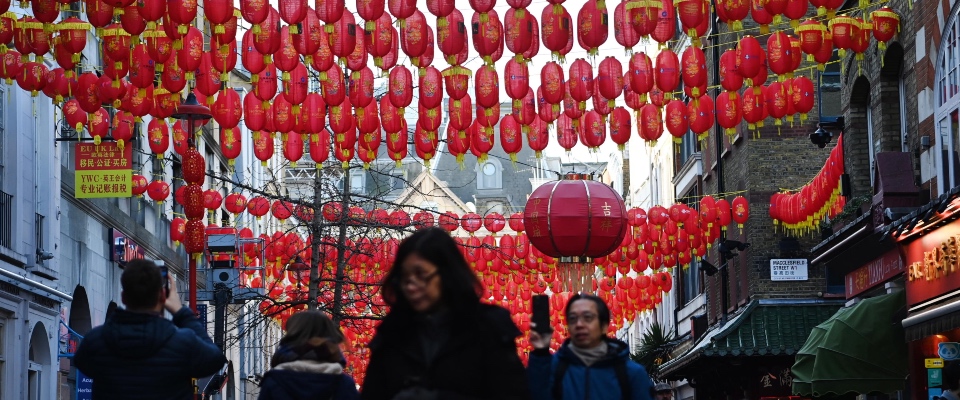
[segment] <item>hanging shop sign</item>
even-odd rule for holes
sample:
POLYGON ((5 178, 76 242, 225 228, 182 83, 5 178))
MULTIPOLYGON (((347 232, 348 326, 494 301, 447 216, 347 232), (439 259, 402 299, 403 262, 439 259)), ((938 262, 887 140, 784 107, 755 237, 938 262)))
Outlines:
POLYGON ((954 291, 960 286, 960 221, 955 221, 950 224, 932 231, 904 246, 904 259, 907 277, 905 286, 906 292, 907 304, 911 306, 954 291))
POLYGON ((900 256, 899 251, 890 251, 855 270, 847 274, 844 279, 845 285, 845 295, 847 299, 857 296, 865 291, 875 287, 904 272, 904 264, 900 256))
POLYGON ((121 149, 116 142, 101 142, 100 144, 88 143, 76 143, 75 148, 75 198, 101 198, 130 197, 132 193, 132 146, 125 146, 121 149))

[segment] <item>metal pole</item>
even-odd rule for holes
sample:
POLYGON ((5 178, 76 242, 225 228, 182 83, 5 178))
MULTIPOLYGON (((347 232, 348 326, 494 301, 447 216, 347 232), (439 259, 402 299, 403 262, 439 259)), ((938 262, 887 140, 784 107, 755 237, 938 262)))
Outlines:
POLYGON ((188 254, 188 268, 189 290, 189 305, 193 310, 196 315, 197 313, 197 262, 196 258, 192 255, 188 254))
POLYGON ((215 293, 215 339, 214 337, 215 343, 221 350, 225 350, 225 345, 226 333, 225 329, 226 307, 230 300, 230 290, 224 283, 217 283, 214 289, 215 293))
POLYGON ((350 171, 349 165, 344 171, 344 181, 342 197, 342 209, 339 229, 337 263, 335 277, 333 308, 332 313, 334 322, 338 323, 342 318, 341 312, 342 302, 341 297, 343 293, 345 260, 347 228, 347 219, 349 207, 351 186, 350 171))
MULTIPOLYGON (((714 113, 715 119, 714 123, 715 145, 717 187, 718 197, 722 197, 725 192, 725 187, 722 158, 724 145, 722 133, 719 122, 717 113, 714 113)), ((713 15, 711 22, 713 36, 715 43, 712 43, 714 85, 716 85, 716 98, 721 95, 719 60, 721 55, 719 45, 723 42, 720 38, 718 19, 717 15, 713 15)), ((727 317, 729 290, 729 276, 727 262, 722 254, 720 255, 721 263, 719 267, 721 271, 721 323, 726 323, 727 317)), ((714 10, 717 6, 715 1, 714 10)))
POLYGON ((308 295, 309 297, 309 309, 318 309, 319 281, 319 268, 322 267, 320 258, 321 230, 321 214, 322 178, 321 180, 322 169, 319 164, 315 169, 313 210, 314 210, 313 218, 310 224, 310 229, 312 236, 311 246, 312 252, 310 263, 308 295))

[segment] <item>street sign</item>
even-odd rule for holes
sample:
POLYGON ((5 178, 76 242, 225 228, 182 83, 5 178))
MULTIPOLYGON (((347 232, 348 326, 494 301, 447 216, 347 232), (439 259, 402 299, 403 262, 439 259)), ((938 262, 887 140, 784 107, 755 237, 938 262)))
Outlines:
POLYGON ((771 281, 803 281, 808 280, 808 263, 807 259, 771 259, 770 261, 771 281))
POLYGON ((79 142, 75 144, 75 198, 105 198, 128 197, 132 196, 132 145, 127 145, 121 150, 116 142, 103 142, 99 145, 79 142))
POLYGON ((924 360, 925 368, 943 368, 944 364, 944 360, 940 358, 928 358, 924 360))

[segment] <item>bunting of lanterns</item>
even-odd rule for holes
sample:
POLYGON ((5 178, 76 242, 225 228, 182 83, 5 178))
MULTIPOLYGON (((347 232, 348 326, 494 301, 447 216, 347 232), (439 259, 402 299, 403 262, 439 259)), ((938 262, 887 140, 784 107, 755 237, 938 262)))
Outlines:
POLYGON ((84 13, 61 20, 53 1, 32 1, 33 16, 16 16, 6 3, 0 14, 0 43, 13 43, 13 48, 1 48, 0 77, 35 95, 42 93, 63 106, 69 125, 100 140, 126 134, 127 121, 151 116, 150 150, 159 157, 170 147, 162 132, 172 131, 176 150, 178 132, 168 119, 187 90, 211 108, 219 127, 221 151, 230 162, 240 155, 243 140, 237 128, 242 120, 251 131, 255 156, 265 163, 277 143, 288 162, 325 162, 331 149, 342 164, 356 159, 367 166, 378 154, 380 142, 387 141, 390 158, 398 161, 407 155, 402 139, 413 139, 416 156, 428 163, 438 151, 440 120, 448 119, 448 148, 460 161, 468 152, 482 160, 498 143, 507 154, 516 154, 526 144, 539 154, 551 138, 548 129, 556 129, 560 145, 568 150, 580 144, 595 148, 607 138, 624 147, 634 126, 626 110, 635 111, 637 135, 651 142, 663 135, 663 124, 675 139, 688 129, 705 138, 716 116, 722 129, 731 136, 742 121, 753 131, 771 117, 776 125, 803 118, 816 104, 811 79, 797 74, 804 55, 822 68, 835 48, 842 54, 852 51, 860 61, 873 40, 882 51, 899 30, 899 14, 886 6, 866 12, 873 4, 861 2, 864 17, 836 14, 841 4, 837 0, 724 2, 716 7, 717 16, 737 32, 748 15, 762 27, 761 34, 790 20, 789 30, 777 30, 763 39, 747 34, 720 57, 722 92, 715 98, 707 95, 706 58, 698 43, 709 25, 710 3, 704 0, 621 2, 613 10, 614 39, 628 51, 646 36, 661 44, 676 39, 677 25, 694 43, 679 55, 663 47, 653 61, 643 53, 632 53, 627 64, 608 56, 595 65, 581 59, 565 62, 575 42, 592 56, 608 39, 609 11, 604 1, 591 0, 573 17, 560 2, 550 3, 537 19, 526 1, 515 0, 501 17, 490 2, 472 2, 469 22, 451 0, 430 1, 427 10, 436 23, 431 26, 413 1, 365 2, 357 7, 358 18, 342 9, 343 1, 311 7, 300 0, 281 1, 276 7, 264 1, 241 0, 238 8, 224 0, 181 0, 171 5, 159 0, 132 2, 85 0, 84 13), (102 46, 102 74, 74 74, 90 28, 94 28, 102 46), (250 72, 254 87, 250 97, 222 87, 231 71, 240 66, 250 72), (557 60, 542 66, 540 87, 531 87, 529 63, 543 45, 557 60), (191 25, 201 8, 212 29, 209 50, 205 51, 203 33, 191 25), (390 76, 389 94, 374 102, 373 78, 390 76), (503 85, 512 105, 511 114, 500 116, 499 85, 503 85), (418 117, 408 138, 404 109, 415 105, 418 117), (474 54, 486 64, 473 72, 462 65, 474 54), (450 66, 442 71, 433 66, 435 48, 450 66), (38 60, 51 52, 59 66, 51 69, 38 60), (507 48, 510 54, 502 72, 493 67, 507 48), (236 40, 239 19, 253 26, 236 40), (102 105, 112 105, 121 111, 110 120, 102 105), (690 101, 674 100, 681 82, 690 101), (400 53, 410 59, 415 71, 397 63, 400 53), (319 90, 308 85, 310 74, 320 75, 319 90), (446 115, 440 116, 443 97, 449 98, 446 115), (817 17, 807 16, 808 3, 817 8, 817 17), (616 108, 616 99, 622 98, 628 108, 616 108), (416 105, 412 101, 415 82, 419 93, 416 105), (778 80, 766 83, 772 73, 778 80))
MULTIPOLYGON (((622 210, 623 231, 619 237, 594 238, 612 251, 576 267, 595 279, 576 289, 595 292, 611 305, 613 331, 645 311, 654 309, 673 287, 672 268, 687 268, 694 259, 701 257, 731 223, 742 224, 750 217, 746 198, 738 196, 729 201, 708 196, 700 199, 697 209, 679 203, 668 207, 622 210)), ((339 202, 328 202, 321 208, 321 216, 326 221, 394 228, 420 228, 438 226, 453 233, 463 255, 482 283, 485 300, 510 309, 518 326, 525 331, 529 329, 530 297, 535 294, 551 293, 554 330, 565 334, 560 313, 572 292, 562 259, 543 252, 535 244, 543 240, 542 229, 548 218, 529 217, 526 213, 479 215, 471 212, 461 216, 449 211, 437 216, 421 210, 412 216, 407 211, 375 209, 366 212, 355 206, 345 210, 339 202), (536 230, 542 230, 539 238, 532 237, 536 230)), ((263 272, 244 270, 242 285, 264 289, 269 299, 261 303, 259 311, 283 324, 295 312, 306 307, 309 274, 294 265, 298 260, 313 260, 312 237, 303 237, 291 231, 260 235, 265 247, 244 246, 245 265, 263 265, 263 272)), ((350 239, 340 248, 335 237, 322 237, 320 241, 318 275, 326 278, 335 274, 339 252, 345 259, 345 293, 354 293, 343 302, 346 315, 356 317, 385 314, 386 306, 376 287, 393 262, 400 241, 388 237, 350 239)), ((262 216, 269 212, 277 218, 313 219, 313 211, 305 207, 257 196, 249 199, 238 193, 230 193, 221 205, 231 213, 254 212, 262 216)), ((346 350, 349 366, 362 379, 367 360, 364 346, 375 326, 370 320, 343 325, 347 337, 346 350)), ((333 300, 332 282, 321 282, 319 303, 330 304, 333 300)), ((184 219, 175 217, 171 229, 171 240, 184 239, 184 219)), ((253 232, 247 227, 234 232, 241 238, 253 238, 253 232)), ((597 228, 603 227, 603 206, 597 208, 597 228)), ((579 241, 572 229, 571 236, 559 239, 567 243, 579 241)), ((583 180, 566 180, 565 185, 584 185, 583 180)), ((571 194, 565 188, 558 197, 568 198, 571 194)), ((520 349, 528 346, 523 334, 520 349)), ((224 229, 211 224, 206 229, 224 229)))
POLYGON ((775 225, 779 225, 796 236, 818 231, 819 222, 827 218, 832 218, 842 211, 845 205, 845 199, 841 194, 841 177, 844 172, 843 147, 843 139, 841 135, 822 168, 810 182, 798 190, 792 191, 783 191, 770 197, 769 214, 775 225))

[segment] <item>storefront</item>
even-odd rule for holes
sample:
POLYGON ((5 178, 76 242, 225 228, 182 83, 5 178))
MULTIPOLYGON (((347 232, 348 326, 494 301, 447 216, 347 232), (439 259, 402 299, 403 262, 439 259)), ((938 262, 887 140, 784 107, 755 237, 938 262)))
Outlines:
POLYGON ((898 237, 906 268, 906 317, 902 323, 909 349, 908 361, 911 395, 915 398, 929 398, 942 392, 940 370, 945 362, 960 359, 960 219, 946 207, 944 211, 927 218, 917 217, 907 223, 914 225, 914 229, 906 229, 898 237))

